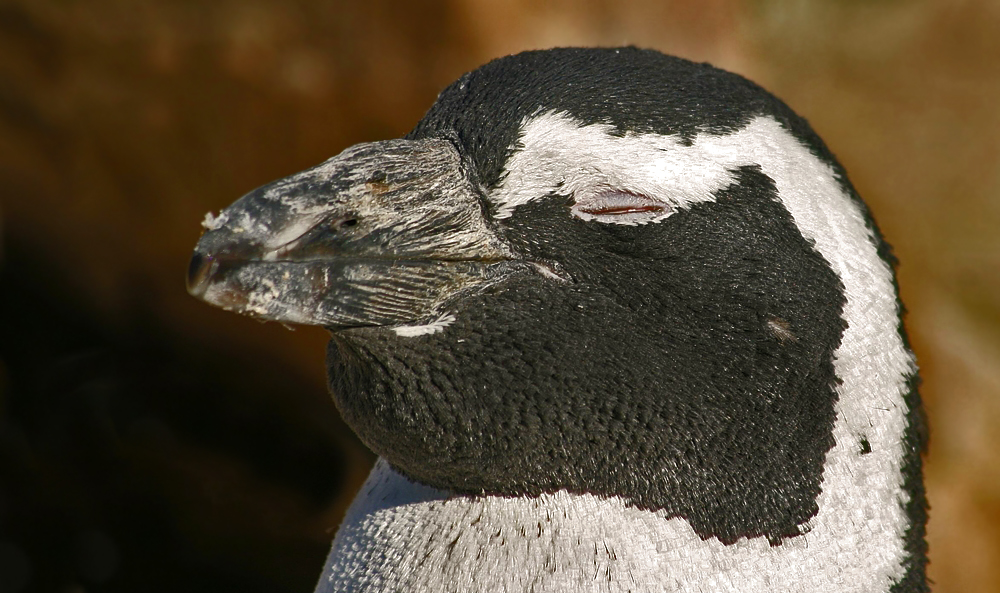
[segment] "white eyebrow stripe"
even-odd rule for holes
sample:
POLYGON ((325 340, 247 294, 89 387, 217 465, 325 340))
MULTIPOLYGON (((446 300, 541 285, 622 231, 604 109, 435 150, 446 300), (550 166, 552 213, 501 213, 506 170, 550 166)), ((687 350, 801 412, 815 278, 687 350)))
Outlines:
POLYGON ((735 180, 731 170, 739 164, 739 154, 714 140, 719 137, 700 135, 694 145, 684 146, 680 137, 643 134, 613 135, 613 127, 606 124, 581 125, 566 114, 550 112, 527 120, 522 126, 519 147, 506 164, 507 174, 498 188, 491 193, 490 200, 498 206, 497 218, 508 218, 516 207, 556 192, 567 195, 608 187, 631 191, 681 207, 713 199, 713 193, 732 184, 735 180))

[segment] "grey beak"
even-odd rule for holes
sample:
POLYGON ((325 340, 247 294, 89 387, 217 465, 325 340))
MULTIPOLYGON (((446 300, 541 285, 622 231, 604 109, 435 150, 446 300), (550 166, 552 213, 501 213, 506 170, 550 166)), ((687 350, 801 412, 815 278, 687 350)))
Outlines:
POLYGON ((394 140, 357 145, 315 167, 254 190, 206 222, 188 271, 188 291, 198 298, 228 310, 268 320, 341 328, 414 323, 434 316, 451 297, 495 278, 512 258, 511 251, 490 227, 475 191, 463 173, 458 152, 446 140, 394 140))

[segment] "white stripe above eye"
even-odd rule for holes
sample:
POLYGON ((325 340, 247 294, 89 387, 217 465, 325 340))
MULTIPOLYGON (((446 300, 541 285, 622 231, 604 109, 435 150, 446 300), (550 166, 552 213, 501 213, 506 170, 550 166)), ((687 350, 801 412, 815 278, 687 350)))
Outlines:
POLYGON ((563 113, 549 112, 528 120, 523 124, 519 145, 506 164, 506 176, 488 198, 498 206, 497 218, 508 218, 516 207, 553 194, 572 195, 581 199, 609 189, 623 190, 663 201, 671 206, 684 206, 713 199, 713 193, 736 181, 731 170, 740 159, 717 141, 717 136, 699 135, 694 145, 685 146, 680 137, 649 134, 613 135, 614 128, 606 124, 582 125, 563 113))

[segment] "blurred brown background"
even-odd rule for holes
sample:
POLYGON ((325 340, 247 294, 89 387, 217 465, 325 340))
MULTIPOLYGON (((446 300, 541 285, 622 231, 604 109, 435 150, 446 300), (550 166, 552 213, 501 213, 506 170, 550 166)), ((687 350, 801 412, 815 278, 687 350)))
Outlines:
POLYGON ((733 70, 760 82, 809 119, 846 166, 902 261, 900 279, 934 433, 926 470, 931 507, 931 575, 939 593, 1000 591, 1000 276, 1000 2, 952 0, 754 0, 538 2, 526 0, 348 1, 273 0, 17 1, 0 2, 0 283, 0 591, 311 592, 333 531, 373 459, 344 426, 324 390, 324 331, 259 324, 203 305, 185 294, 183 277, 205 211, 219 209, 255 186, 314 164, 357 142, 400 136, 416 122, 447 82, 493 57, 525 49, 565 45, 638 44, 733 70))

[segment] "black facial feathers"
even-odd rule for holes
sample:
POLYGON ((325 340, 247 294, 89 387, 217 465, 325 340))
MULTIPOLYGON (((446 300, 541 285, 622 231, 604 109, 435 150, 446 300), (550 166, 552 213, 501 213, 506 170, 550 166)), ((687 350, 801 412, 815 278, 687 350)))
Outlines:
POLYGON ((518 251, 542 259, 558 259, 576 283, 539 282, 534 276, 513 278, 476 296, 445 332, 408 342, 385 332, 359 331, 333 341, 330 355, 332 387, 346 418, 371 447, 415 480, 459 492, 519 495, 561 490, 620 496, 632 504, 685 517, 700 535, 731 542, 742 536, 766 535, 774 541, 800 533, 798 526, 815 514, 825 452, 831 447, 835 396, 832 356, 841 336, 842 286, 827 264, 804 240, 776 198, 774 184, 754 167, 739 171, 739 183, 719 194, 716 202, 698 205, 657 224, 632 228, 570 219, 566 200, 543 200, 518 208, 504 227, 518 251))

